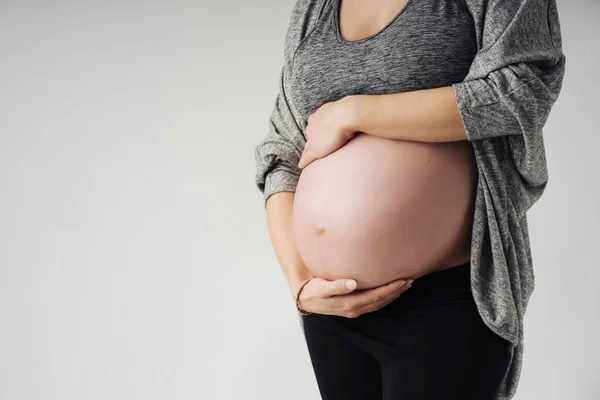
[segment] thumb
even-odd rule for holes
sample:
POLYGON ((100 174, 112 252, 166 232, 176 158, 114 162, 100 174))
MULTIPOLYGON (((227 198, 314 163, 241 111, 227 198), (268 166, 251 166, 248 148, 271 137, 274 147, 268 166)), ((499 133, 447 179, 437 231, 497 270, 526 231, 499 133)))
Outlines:
POLYGON ((330 281, 330 286, 329 295, 338 295, 345 294, 351 292, 356 289, 357 285, 356 280, 352 279, 339 279, 334 281, 330 281))
POLYGON ((308 156, 310 151, 306 146, 301 155, 298 165, 299 168, 303 168, 308 164, 306 164, 309 157, 308 156))
POLYGON ((303 167, 304 169, 304 165, 305 157, 303 152, 302 155, 297 166, 302 169, 303 167))

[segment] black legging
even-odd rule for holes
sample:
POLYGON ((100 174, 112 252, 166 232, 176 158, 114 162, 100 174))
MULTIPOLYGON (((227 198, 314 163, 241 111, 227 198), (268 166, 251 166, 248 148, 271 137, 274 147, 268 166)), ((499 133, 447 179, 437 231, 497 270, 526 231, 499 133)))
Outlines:
POLYGON ((317 314, 302 316, 301 322, 318 386, 323 400, 493 400, 508 365, 508 343, 485 326, 478 313, 470 287, 470 263, 429 274, 416 280, 410 289, 388 305, 374 312, 365 314, 353 319, 343 317, 317 314))

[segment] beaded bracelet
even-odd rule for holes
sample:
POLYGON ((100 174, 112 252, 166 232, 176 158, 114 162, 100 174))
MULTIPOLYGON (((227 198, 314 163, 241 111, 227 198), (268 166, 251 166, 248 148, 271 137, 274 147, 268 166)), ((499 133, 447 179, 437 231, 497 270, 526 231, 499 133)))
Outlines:
POLYGON ((301 292, 304 287, 312 278, 308 278, 302 282, 296 294, 295 299, 296 308, 301 315, 309 315, 313 313, 303 309, 302 308, 299 303, 299 297, 301 292))

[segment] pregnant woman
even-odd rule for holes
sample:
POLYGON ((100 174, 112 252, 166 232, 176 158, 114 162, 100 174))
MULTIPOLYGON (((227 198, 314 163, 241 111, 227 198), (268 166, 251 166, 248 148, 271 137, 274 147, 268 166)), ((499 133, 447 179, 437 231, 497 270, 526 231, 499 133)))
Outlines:
POLYGON ((548 180, 542 130, 563 83, 565 64, 555 0, 296 0, 285 38, 284 63, 268 133, 256 147, 256 184, 263 194, 270 236, 295 300, 321 397, 326 400, 464 400, 511 399, 516 391, 523 356, 523 317, 534 282, 526 212, 544 192, 548 180))

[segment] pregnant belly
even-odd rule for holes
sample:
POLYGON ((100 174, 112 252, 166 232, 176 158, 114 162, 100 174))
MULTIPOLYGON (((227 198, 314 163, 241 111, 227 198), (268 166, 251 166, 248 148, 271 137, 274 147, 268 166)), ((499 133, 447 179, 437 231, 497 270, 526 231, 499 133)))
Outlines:
POLYGON ((477 178, 477 169, 471 145, 468 141, 437 143, 428 143, 388 139, 362 133, 358 133, 355 137, 338 150, 323 158, 314 161, 303 169, 295 193, 293 209, 293 230, 298 251, 307 268, 315 276, 331 280, 345 278, 355 278, 362 289, 374 287, 402 277, 417 278, 431 272, 463 263, 469 260, 472 219, 477 178))

